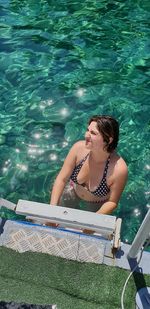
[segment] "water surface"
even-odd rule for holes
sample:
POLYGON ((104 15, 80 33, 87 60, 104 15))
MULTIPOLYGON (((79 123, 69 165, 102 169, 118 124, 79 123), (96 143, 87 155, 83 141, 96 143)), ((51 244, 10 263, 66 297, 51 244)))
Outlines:
POLYGON ((16 1, 0 0, 0 107, 0 146, 1 150, 0 159, 0 192, 1 196, 13 202, 17 202, 19 198, 44 202, 48 202, 53 182, 71 145, 76 141, 83 138, 88 118, 94 114, 108 114, 117 118, 120 124, 120 140, 118 151, 127 162, 129 170, 129 180, 118 208, 115 214, 123 218, 122 241, 131 242, 150 205, 150 151, 149 147, 150 125, 149 99, 150 75, 150 4, 148 0, 138 1, 101 1, 85 0, 82 4, 79 0, 71 1, 50 1, 46 0, 36 1, 32 0, 16 1))

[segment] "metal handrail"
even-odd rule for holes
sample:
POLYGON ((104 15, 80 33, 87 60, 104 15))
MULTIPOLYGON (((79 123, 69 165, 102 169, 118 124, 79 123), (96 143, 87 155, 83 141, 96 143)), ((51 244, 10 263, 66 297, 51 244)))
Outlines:
POLYGON ((146 215, 135 237, 132 244, 127 256, 129 258, 136 258, 141 248, 143 247, 144 243, 150 239, 150 208, 146 215))

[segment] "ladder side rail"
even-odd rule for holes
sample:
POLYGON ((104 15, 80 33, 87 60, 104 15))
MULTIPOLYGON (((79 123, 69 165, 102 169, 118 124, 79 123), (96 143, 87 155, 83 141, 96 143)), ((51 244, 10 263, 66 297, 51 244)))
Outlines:
POLYGON ((136 258, 139 251, 142 247, 144 243, 150 236, 150 208, 146 215, 136 235, 134 239, 130 249, 128 253, 128 258, 136 258))
POLYGON ((5 199, 1 198, 0 199, 0 208, 4 206, 5 207, 11 210, 15 210, 16 206, 17 205, 5 199))

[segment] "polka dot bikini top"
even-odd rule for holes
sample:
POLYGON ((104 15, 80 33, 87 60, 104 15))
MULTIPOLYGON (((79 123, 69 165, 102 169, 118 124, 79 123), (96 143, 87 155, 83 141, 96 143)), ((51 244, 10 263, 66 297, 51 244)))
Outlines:
MULTIPOLYGON (((96 189, 97 190, 91 191, 87 188, 86 188, 88 191, 96 196, 101 197, 105 196, 110 192, 110 188, 107 185, 106 178, 109 164, 110 160, 110 156, 109 156, 106 162, 106 163, 102 179, 100 183, 96 189)), ((89 155, 89 152, 79 163, 74 169, 70 178, 73 182, 84 187, 85 187, 85 184, 79 184, 77 180, 77 177, 81 169, 81 168, 89 155)))

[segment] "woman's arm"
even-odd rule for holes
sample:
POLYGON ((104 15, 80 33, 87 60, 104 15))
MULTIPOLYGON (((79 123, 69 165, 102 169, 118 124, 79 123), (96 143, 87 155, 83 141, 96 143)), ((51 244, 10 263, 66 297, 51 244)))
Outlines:
POLYGON ((97 213, 102 214, 111 214, 115 209, 116 208, 127 181, 128 171, 127 166, 123 159, 122 158, 119 164, 118 163, 115 169, 113 179, 114 179, 112 184, 110 188, 110 196, 108 201, 102 205, 102 206, 97 212, 97 213))
POLYGON ((77 153, 79 146, 80 142, 78 142, 74 144, 68 154, 60 171, 54 183, 51 196, 50 204, 53 205, 59 205, 59 202, 65 186, 76 164, 77 153))

